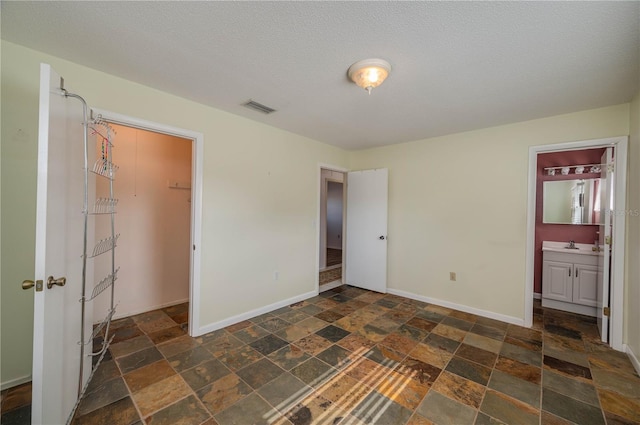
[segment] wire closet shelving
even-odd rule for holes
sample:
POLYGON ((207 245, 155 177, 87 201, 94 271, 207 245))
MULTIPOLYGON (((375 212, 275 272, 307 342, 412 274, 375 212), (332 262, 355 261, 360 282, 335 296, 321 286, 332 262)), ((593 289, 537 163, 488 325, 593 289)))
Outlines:
POLYGON ((100 365, 113 339, 110 325, 117 307, 114 302, 115 290, 115 283, 118 277, 119 267, 116 266, 116 248, 120 234, 116 233, 115 219, 118 202, 114 192, 114 181, 119 167, 113 163, 113 155, 115 130, 100 116, 89 118, 89 108, 82 97, 65 91, 65 96, 78 99, 83 103, 84 181, 84 203, 83 208, 84 234, 82 260, 81 307, 81 328, 79 344, 80 350, 80 365, 77 401, 68 418, 67 425, 71 422, 93 376, 100 365), (93 321, 93 317, 87 317, 89 303, 95 303, 104 294, 109 294, 107 311, 100 323, 94 324, 91 333, 86 328, 87 320, 93 321), (85 360, 87 356, 93 358, 91 371, 85 382, 85 360))

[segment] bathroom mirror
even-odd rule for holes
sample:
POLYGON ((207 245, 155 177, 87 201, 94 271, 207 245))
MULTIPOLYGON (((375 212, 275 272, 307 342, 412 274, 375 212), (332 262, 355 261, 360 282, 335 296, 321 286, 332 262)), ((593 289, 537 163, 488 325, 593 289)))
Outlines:
POLYGON ((597 225, 599 221, 600 199, 599 191, 600 179, 576 179, 574 180, 548 181, 543 182, 543 223, 556 224, 593 224, 597 225))

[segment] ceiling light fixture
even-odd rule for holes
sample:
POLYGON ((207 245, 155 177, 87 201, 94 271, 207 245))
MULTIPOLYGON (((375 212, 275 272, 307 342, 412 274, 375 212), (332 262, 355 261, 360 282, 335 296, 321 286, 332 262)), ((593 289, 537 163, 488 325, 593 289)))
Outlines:
POLYGON ((389 74, 391 70, 391 65, 385 60, 377 58, 372 58, 359 61, 350 66, 348 73, 349 78, 357 85, 366 90, 370 94, 372 89, 382 84, 389 74))

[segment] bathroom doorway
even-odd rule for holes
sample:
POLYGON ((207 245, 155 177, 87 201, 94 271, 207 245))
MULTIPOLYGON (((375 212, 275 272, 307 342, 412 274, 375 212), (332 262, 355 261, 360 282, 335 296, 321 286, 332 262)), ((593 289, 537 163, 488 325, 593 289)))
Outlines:
POLYGON ((542 241, 573 242, 580 244, 593 244, 598 238, 598 221, 594 209, 596 198, 594 191, 601 176, 600 160, 605 148, 598 148, 539 153, 537 157, 536 197, 535 246, 534 297, 540 300, 542 292, 542 241), (570 198, 576 187, 589 187, 579 197, 570 198), (582 215, 571 214, 582 208, 582 215), (572 200, 576 200, 578 204, 575 208, 572 200))
MULTIPOLYGON (((534 322, 534 298, 539 298, 541 290, 539 283, 542 258, 541 252, 543 239, 548 239, 549 235, 545 226, 551 226, 554 240, 559 238, 568 244, 572 240, 577 243, 584 242, 585 246, 595 246, 600 230, 597 225, 586 226, 580 223, 581 231, 574 224, 542 223, 544 190, 542 182, 552 177, 556 173, 562 177, 558 180, 570 180, 577 173, 579 178, 588 175, 594 178, 604 171, 615 183, 611 192, 613 198, 610 209, 611 236, 607 250, 611 250, 610 270, 609 299, 608 305, 599 305, 598 312, 602 315, 608 314, 609 332, 608 345, 617 350, 622 350, 622 324, 624 301, 624 248, 626 217, 626 195, 627 137, 612 138, 564 143, 552 145, 534 146, 529 149, 529 187, 528 202, 525 307, 525 326, 532 326, 534 322), (601 163, 600 156, 608 147, 615 152, 612 159, 605 164, 601 163), (569 157, 571 163, 553 164, 544 162, 555 157, 562 158, 566 162, 569 157)), ((595 199, 591 209, 595 209, 595 199)), ((570 220, 578 218, 574 215, 570 220)))

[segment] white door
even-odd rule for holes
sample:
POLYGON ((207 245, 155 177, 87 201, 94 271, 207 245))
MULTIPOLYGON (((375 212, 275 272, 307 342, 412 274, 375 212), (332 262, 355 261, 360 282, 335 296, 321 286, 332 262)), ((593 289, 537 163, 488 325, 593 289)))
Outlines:
MULTIPOLYGON (((80 357, 81 307, 79 300, 81 292, 83 237, 84 163, 82 106, 78 100, 67 98, 61 93, 61 78, 49 65, 41 64, 38 148, 35 277, 37 283, 34 294, 34 323, 32 389, 32 424, 64 424, 77 399, 79 386, 80 357), (49 275, 56 279, 66 277, 66 285, 46 287, 49 275)), ((85 355, 84 364, 85 383, 90 371, 91 361, 85 355)), ((93 317, 90 311, 86 317, 93 317)))
POLYGON ((610 269, 611 250, 612 222, 613 188, 614 183, 613 174, 613 148, 607 148, 601 159, 601 179, 599 192, 600 204, 600 208, 599 245, 601 249, 599 253, 598 266, 597 289, 597 322, 601 337, 602 342, 608 342, 609 326, 608 317, 605 313, 605 307, 608 311, 609 303, 610 269))
POLYGON ((346 257, 346 283, 350 285, 379 292, 386 293, 387 270, 387 234, 388 170, 383 169, 348 172, 347 181, 346 257))

